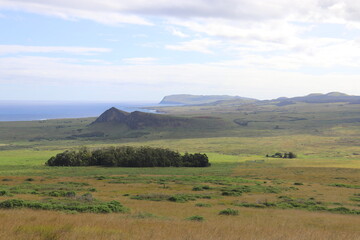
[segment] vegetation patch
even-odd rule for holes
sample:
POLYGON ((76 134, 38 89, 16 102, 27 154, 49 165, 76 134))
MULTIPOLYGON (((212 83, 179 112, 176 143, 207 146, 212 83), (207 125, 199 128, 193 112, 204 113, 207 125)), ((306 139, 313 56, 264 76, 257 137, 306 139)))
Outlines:
POLYGON ((192 190, 195 191, 202 191, 211 189, 211 187, 207 185, 197 185, 199 186, 194 186, 192 190))
POLYGON ((360 192, 359 194, 354 194, 351 198, 350 196, 349 200, 357 202, 360 202, 360 192))
POLYGON ((144 194, 133 196, 131 196, 131 199, 141 200, 158 201, 167 201, 171 196, 172 195, 161 194, 155 193, 157 194, 144 194))
POLYGON ((360 189, 360 185, 343 184, 340 183, 332 183, 334 184, 329 184, 329 186, 339 187, 346 188, 356 189, 360 189))
POLYGON ((206 203, 196 203, 195 206, 198 207, 210 207, 213 205, 206 203))
POLYGON ((8 192, 10 191, 5 190, 0 190, 0 196, 10 196, 12 195, 8 192))
POLYGON ((233 186, 225 187, 221 189, 221 195, 226 196, 241 196, 243 192, 244 193, 254 192, 261 193, 280 193, 281 191, 281 189, 277 187, 271 186, 265 186, 258 184, 254 185, 247 185, 233 186))
POLYGON ((205 218, 203 216, 196 215, 186 218, 186 220, 193 221, 201 222, 205 220, 205 218))
POLYGON ((325 203, 317 201, 311 198, 307 199, 295 199, 290 197, 284 196, 279 196, 280 201, 276 202, 270 202, 266 201, 257 203, 249 203, 245 202, 239 203, 234 203, 235 206, 247 207, 258 208, 269 208, 292 209, 299 209, 311 211, 325 211, 334 213, 351 214, 358 215, 360 214, 360 210, 353 209, 349 209, 345 207, 328 208, 325 203))
POLYGON ((219 212, 219 215, 225 215, 232 216, 239 215, 239 211, 234 209, 228 208, 226 209, 225 209, 219 212))
MULTIPOLYGON (((109 177, 100 178, 100 180, 111 179, 108 183, 117 183, 121 184, 130 183, 156 183, 160 184, 169 183, 175 183, 179 184, 190 183, 188 184, 197 183, 209 183, 219 185, 229 185, 241 183, 261 183, 258 181, 245 179, 240 177, 213 176, 154 176, 129 175, 127 175, 129 176, 109 177)), ((207 186, 202 185, 198 185, 194 187, 199 187, 203 190, 207 190, 207 186)), ((99 179, 99 176, 94 178, 99 179)), ((213 187, 208 189, 214 189, 213 187)))
POLYGON ((11 186, 2 186, 3 190, 10 194, 38 194, 47 196, 58 197, 73 197, 76 195, 76 191, 86 191, 85 186, 89 186, 89 183, 67 182, 62 182, 50 184, 33 184, 29 182, 25 182, 20 184, 11 186))
POLYGON ((95 201, 89 202, 85 202, 77 200, 66 201, 62 200, 61 201, 57 200, 53 200, 33 201, 17 199, 11 199, 0 202, 0 209, 6 209, 25 208, 46 210, 63 211, 70 211, 84 213, 82 212, 101 213, 119 213, 128 212, 129 210, 123 206, 120 202, 116 201, 105 202, 95 201))
POLYGON ((138 195, 130 197, 133 199, 141 200, 160 201, 168 201, 182 203, 190 201, 194 201, 198 199, 209 199, 213 198, 209 195, 191 194, 177 194, 173 195, 159 194, 141 194, 143 195, 138 195))
POLYGON ((151 213, 145 212, 140 212, 131 216, 132 218, 143 219, 158 218, 159 218, 159 217, 151 213))
POLYGON ((146 147, 139 147, 124 146, 120 147, 111 147, 94 150, 92 151, 84 147, 76 151, 67 150, 52 157, 46 162, 46 165, 51 166, 98 166, 121 167, 208 167, 211 165, 206 154, 196 153, 192 154, 186 153, 182 155, 178 152, 167 149, 146 147))
POLYGON ((293 159, 291 158, 295 158, 298 156, 295 153, 291 152, 279 153, 281 152, 276 152, 276 153, 271 155, 267 154, 266 157, 277 158, 288 158, 293 159))

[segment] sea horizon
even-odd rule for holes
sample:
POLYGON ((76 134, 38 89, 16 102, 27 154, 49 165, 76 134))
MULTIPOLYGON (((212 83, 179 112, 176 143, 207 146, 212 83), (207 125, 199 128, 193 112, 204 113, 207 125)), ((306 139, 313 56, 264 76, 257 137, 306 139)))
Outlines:
MULTIPOLYGON (((11 121, 29 121, 44 120, 57 119, 76 118, 97 117, 109 108, 114 107, 127 112, 139 111, 153 113, 157 113, 156 110, 146 108, 151 107, 160 106, 160 103, 148 102, 88 102, 52 101, 12 101, 0 101, 0 122, 11 121)), ((161 106, 164 106, 162 103, 161 106)))

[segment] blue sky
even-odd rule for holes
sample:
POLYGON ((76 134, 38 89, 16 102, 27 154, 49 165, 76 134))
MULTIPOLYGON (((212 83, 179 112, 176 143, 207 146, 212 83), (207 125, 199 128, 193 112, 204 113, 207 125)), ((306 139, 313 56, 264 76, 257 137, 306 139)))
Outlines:
POLYGON ((315 92, 326 93, 334 90, 360 96, 360 2, 345 0, 341 1, 331 0, 267 0, 175 0, 171 1, 157 0, 150 1, 138 0, 129 1, 117 0, 0 0, 0 100, 103 101, 149 101, 156 102, 166 95, 183 93, 196 94, 225 94, 264 99, 304 95, 315 92))

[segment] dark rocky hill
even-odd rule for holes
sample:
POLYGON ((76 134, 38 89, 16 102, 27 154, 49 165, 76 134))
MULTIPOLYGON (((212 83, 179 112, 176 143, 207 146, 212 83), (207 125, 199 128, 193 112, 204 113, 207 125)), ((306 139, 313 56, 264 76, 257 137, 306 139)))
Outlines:
POLYGON ((111 108, 107 110, 98 117, 93 123, 108 122, 125 122, 128 117, 130 114, 130 113, 123 111, 120 110, 114 107, 111 108))
POLYGON ((147 127, 179 127, 189 123, 190 119, 171 116, 158 114, 147 113, 136 111, 129 113, 118 109, 114 107, 112 107, 99 116, 91 125, 95 125, 99 123, 115 123, 124 124, 131 129, 139 129, 147 127))

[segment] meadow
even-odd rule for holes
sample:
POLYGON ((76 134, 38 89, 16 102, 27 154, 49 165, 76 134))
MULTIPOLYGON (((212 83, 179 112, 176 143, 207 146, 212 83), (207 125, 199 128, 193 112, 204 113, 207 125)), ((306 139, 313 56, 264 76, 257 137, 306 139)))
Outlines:
POLYGON ((360 239, 360 136, 359 123, 353 120, 358 117, 356 108, 349 105, 348 114, 341 118, 344 111, 336 105, 322 108, 304 110, 298 106, 298 111, 290 115, 289 111, 296 106, 288 106, 274 110, 286 111, 289 116, 300 115, 311 120, 287 121, 279 117, 269 124, 269 118, 275 113, 263 109, 246 121, 258 121, 240 127, 232 121, 248 116, 241 112, 235 114, 233 109, 198 110, 202 107, 172 108, 178 115, 221 116, 226 126, 203 134, 190 130, 163 132, 145 129, 150 134, 129 138, 114 137, 100 138, 95 137, 67 138, 77 132, 95 131, 85 127, 94 119, 73 119, 10 123, 0 123, 0 239, 230 239, 300 239, 347 239, 351 240, 360 239), (212 166, 204 168, 122 168, 100 167, 50 167, 43 164, 52 156, 67 149, 75 149, 83 145, 93 149, 102 147, 123 145, 160 147, 190 153, 199 152, 207 154, 212 166), (294 151, 298 157, 293 159, 267 158, 266 154, 294 151), (274 129, 277 124, 281 129, 274 129), (310 119, 312 113, 316 118, 310 119))

